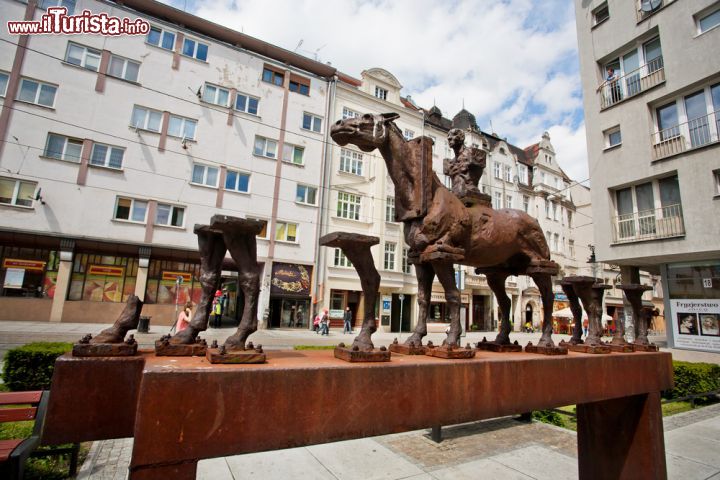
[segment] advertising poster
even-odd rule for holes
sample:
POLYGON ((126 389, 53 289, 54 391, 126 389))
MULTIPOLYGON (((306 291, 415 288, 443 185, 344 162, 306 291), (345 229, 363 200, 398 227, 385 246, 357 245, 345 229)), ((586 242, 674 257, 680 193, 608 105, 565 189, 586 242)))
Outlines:
POLYGON ((57 280, 57 272, 47 272, 43 280, 43 289, 47 298, 53 299, 54 297, 57 280))
POLYGON ((25 269, 21 268, 7 268, 4 281, 3 287, 7 289, 18 289, 22 288, 25 273, 25 269))
POLYGON ((670 301, 672 316, 668 321, 672 326, 674 334, 675 347, 714 352, 720 352, 720 299, 691 300, 678 299, 670 301))

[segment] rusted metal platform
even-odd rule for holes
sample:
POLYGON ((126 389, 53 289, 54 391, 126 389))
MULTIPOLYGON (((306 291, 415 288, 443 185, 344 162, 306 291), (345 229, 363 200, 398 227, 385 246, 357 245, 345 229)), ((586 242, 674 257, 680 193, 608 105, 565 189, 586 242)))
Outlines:
POLYGON ((670 353, 614 353, 607 355, 572 353, 562 356, 539 356, 522 352, 507 354, 479 351, 473 359, 452 360, 416 355, 395 355, 391 362, 350 363, 334 358, 332 351, 268 351, 266 365, 212 365, 203 357, 159 357, 143 351, 137 358, 75 358, 65 355, 57 361, 43 443, 49 444, 135 436, 129 479, 135 480, 155 478, 194 479, 199 459, 302 446, 453 424, 577 403, 580 479, 609 478, 667 478, 659 392, 673 386, 670 353), (612 457, 605 455, 612 444, 612 457))

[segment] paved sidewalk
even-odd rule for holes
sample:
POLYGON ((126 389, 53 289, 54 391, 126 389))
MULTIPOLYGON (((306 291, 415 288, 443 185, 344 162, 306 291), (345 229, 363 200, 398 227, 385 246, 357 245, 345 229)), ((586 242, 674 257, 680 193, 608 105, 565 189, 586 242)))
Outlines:
MULTIPOLYGON (((443 428, 443 442, 433 443, 427 430, 283 450, 203 460, 199 462, 197 478, 203 480, 233 480, 246 479, 269 480, 303 479, 334 480, 398 480, 403 479, 422 480, 500 479, 549 480, 578 478, 577 463, 577 440, 574 432, 538 422, 524 423, 506 417, 443 428)), ((668 478, 688 480, 720 479, 720 404, 664 418, 668 478)), ((78 474, 78 479, 121 480, 125 478, 133 439, 94 442, 89 455, 78 474)))

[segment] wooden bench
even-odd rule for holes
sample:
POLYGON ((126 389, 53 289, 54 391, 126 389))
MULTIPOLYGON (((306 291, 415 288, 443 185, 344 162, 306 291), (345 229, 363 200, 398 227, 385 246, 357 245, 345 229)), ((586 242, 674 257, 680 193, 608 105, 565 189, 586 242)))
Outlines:
POLYGON ((44 456, 62 454, 70 454, 70 475, 76 474, 79 444, 75 444, 71 447, 39 451, 35 451, 40 444, 50 392, 45 391, 11 392, 0 392, 0 423, 36 420, 30 437, 23 439, 0 440, 0 474, 1 478, 23 479, 24 464, 29 456, 44 456))

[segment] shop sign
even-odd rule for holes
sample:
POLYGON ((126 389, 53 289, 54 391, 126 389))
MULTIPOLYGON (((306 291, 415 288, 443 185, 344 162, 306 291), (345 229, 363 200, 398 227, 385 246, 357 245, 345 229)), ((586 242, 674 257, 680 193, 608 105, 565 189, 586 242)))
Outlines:
POLYGON ((340 309, 333 309, 329 310, 329 317, 334 319, 343 318, 344 314, 344 310, 340 309))
POLYGON ((673 330, 675 347, 716 352, 720 352, 720 299, 672 299, 670 303, 672 315, 669 322, 673 330))
POLYGON ((555 301, 562 301, 564 302, 568 300, 567 295, 563 293, 555 293, 555 301))
POLYGON ((271 294, 280 294, 278 295, 288 294, 310 296, 312 268, 312 266, 284 263, 274 263, 272 269, 271 294))
POLYGON ((123 276, 124 272, 124 267, 119 267, 103 265, 92 265, 88 268, 87 275, 110 276, 123 276))
POLYGON ((3 268, 14 268, 35 271, 43 271, 47 262, 41 261, 37 261, 17 259, 6 258, 3 263, 3 268))
POLYGON ((382 298, 382 313, 385 314, 390 314, 391 312, 392 300, 392 296, 388 295, 383 295, 382 298))
MULTIPOLYGON (((446 302, 445 298, 445 294, 442 292, 431 292, 431 302, 438 303, 444 303, 446 302)), ((469 294, 461 294, 461 304, 469 304, 469 294)))
POLYGON ((7 289, 18 289, 22 288, 23 283, 24 279, 25 269, 21 268, 7 268, 4 281, 3 287, 7 289))
POLYGON ((182 280, 181 283, 190 283, 192 280, 192 274, 188 272, 167 271, 163 271, 162 276, 162 280, 167 280, 175 282, 179 276, 182 280))

